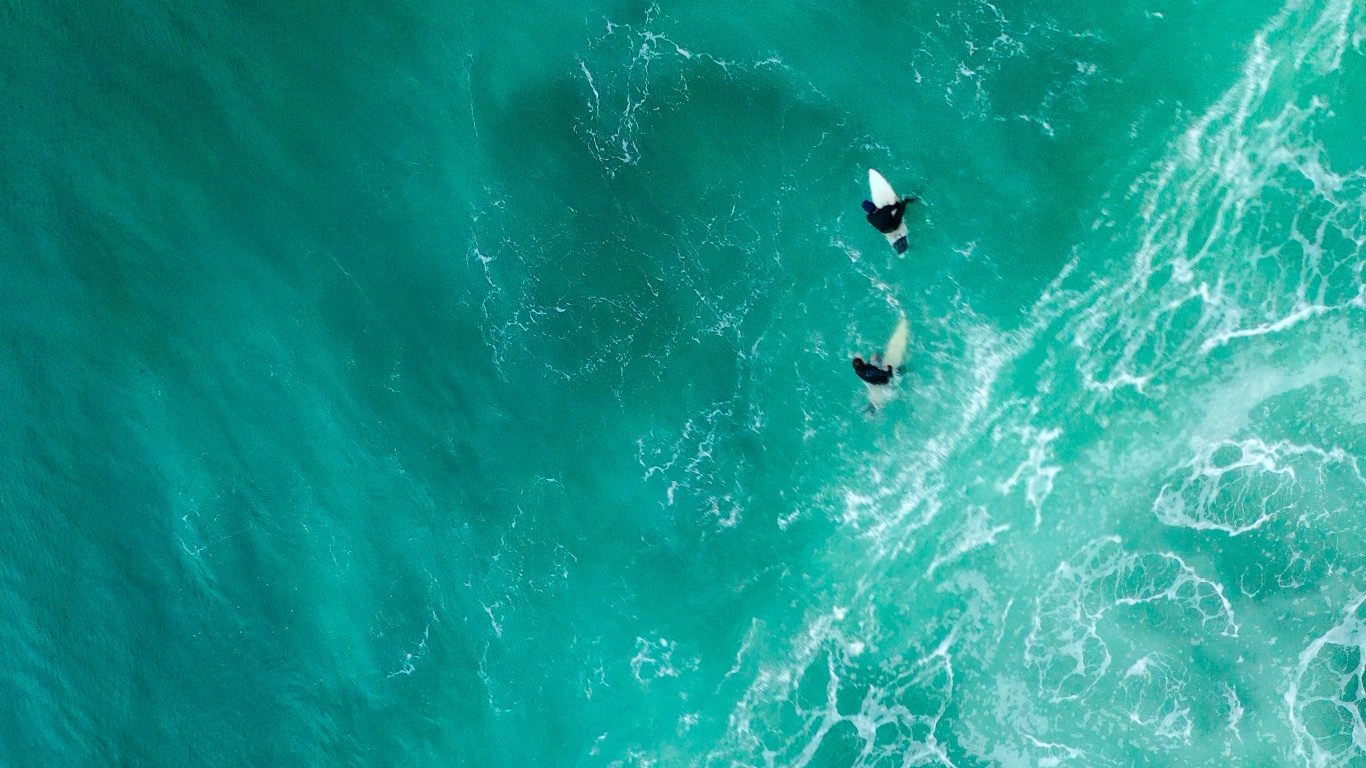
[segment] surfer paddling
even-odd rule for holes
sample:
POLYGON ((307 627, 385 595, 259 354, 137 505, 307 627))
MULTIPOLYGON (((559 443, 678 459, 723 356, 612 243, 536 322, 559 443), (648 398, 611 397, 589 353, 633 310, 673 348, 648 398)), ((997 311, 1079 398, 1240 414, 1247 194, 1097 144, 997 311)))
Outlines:
POLYGON ((861 379, 871 385, 885 385, 889 384, 894 373, 893 367, 889 365, 882 367, 879 355, 873 354, 871 363, 865 361, 860 357, 855 357, 852 362, 855 373, 861 379))
POLYGON ((895 396, 895 387, 890 386, 894 378, 904 372, 906 350, 910 336, 908 320, 904 316, 898 319, 896 326, 881 355, 873 354, 869 363, 860 357, 855 357, 852 362, 855 373, 866 385, 869 405, 868 412, 874 412, 882 405, 895 396))
POLYGON ((892 204, 879 207, 869 200, 863 201, 862 205, 867 214, 866 218, 873 227, 885 235, 896 233, 901 226, 905 211, 907 205, 919 199, 913 196, 908 196, 892 204))
POLYGON ((869 169, 870 200, 863 201, 862 205, 867 214, 867 219, 871 225, 884 235, 899 256, 904 256, 908 248, 908 231, 903 219, 907 206, 919 198, 915 196, 899 197, 884 177, 874 169, 869 169))

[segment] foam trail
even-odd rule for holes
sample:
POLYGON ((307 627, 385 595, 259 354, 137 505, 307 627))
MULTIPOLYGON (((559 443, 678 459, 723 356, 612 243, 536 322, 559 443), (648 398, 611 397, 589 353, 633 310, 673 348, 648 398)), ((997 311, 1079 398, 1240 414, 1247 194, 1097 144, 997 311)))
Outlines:
POLYGON ((1311 768, 1339 768, 1358 764, 1366 752, 1366 723, 1363 719, 1360 693, 1366 685, 1366 618, 1361 613, 1366 597, 1364 593, 1356 596, 1341 612, 1342 620, 1324 634, 1316 638, 1300 653, 1294 675, 1284 695, 1288 721, 1294 738, 1295 752, 1311 768))
POLYGON ((1168 160, 1156 170, 1141 207, 1142 232, 1127 280, 1115 286, 1076 328, 1074 343, 1088 352, 1080 367, 1091 389, 1109 397, 1119 386, 1143 390, 1155 380, 1163 381, 1183 364, 1236 341, 1280 333, 1325 315, 1366 307, 1366 284, 1361 276, 1366 229, 1361 202, 1366 191, 1366 169, 1341 174, 1330 169, 1326 148, 1314 139, 1314 127, 1332 117, 1326 100, 1312 96, 1304 105, 1272 98, 1309 72, 1322 76, 1337 70, 1352 40, 1353 3, 1347 0, 1329 2, 1306 35, 1288 50, 1280 42, 1308 8, 1304 2, 1290 2, 1254 39, 1240 81, 1186 131, 1168 160))
POLYGON ((1229 637, 1237 637, 1239 628, 1233 617, 1232 606, 1220 584, 1202 576, 1173 552, 1133 554, 1123 549, 1120 538, 1111 536, 1092 541, 1070 560, 1059 565, 1048 588, 1037 599, 1030 632, 1025 642, 1024 661, 1037 670, 1040 688, 1057 702, 1085 697, 1108 671, 1112 661, 1110 650, 1098 631, 1105 614, 1118 607, 1161 601, 1176 603, 1198 619, 1197 632, 1215 631, 1229 637))
POLYGON ((1220 440, 1201 444, 1192 458, 1172 471, 1176 478, 1165 483, 1153 503, 1154 512, 1161 523, 1198 530, 1217 530, 1232 536, 1238 536, 1258 529, 1284 512, 1294 508, 1302 496, 1300 474, 1325 471, 1328 467, 1337 465, 1350 466, 1358 481, 1362 479, 1357 459, 1338 447, 1326 450, 1317 446, 1280 441, 1268 444, 1257 438, 1248 438, 1240 441, 1220 440))

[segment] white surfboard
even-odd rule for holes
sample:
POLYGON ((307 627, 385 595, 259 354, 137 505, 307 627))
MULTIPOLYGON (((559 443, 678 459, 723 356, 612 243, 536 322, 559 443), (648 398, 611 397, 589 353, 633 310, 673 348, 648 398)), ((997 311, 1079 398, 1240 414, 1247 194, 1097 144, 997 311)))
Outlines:
POLYGON ((884 367, 890 365, 894 370, 892 383, 881 385, 866 384, 870 409, 875 410, 892 399, 895 395, 894 384, 900 376, 899 370, 905 363, 906 351, 910 337, 908 320, 903 316, 899 320, 886 346, 880 361, 884 367))
MULTIPOLYGON (((896 204, 900 199, 889 183, 877 170, 869 168, 870 201, 879 208, 896 204)), ((885 234, 888 241, 900 256, 904 257, 908 244, 907 239, 908 231, 904 220, 894 232, 885 234)))

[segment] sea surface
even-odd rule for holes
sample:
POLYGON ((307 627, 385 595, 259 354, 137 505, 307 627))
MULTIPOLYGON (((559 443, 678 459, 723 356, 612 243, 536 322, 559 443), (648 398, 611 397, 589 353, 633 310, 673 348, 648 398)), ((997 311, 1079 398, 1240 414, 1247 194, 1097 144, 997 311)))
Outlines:
POLYGON ((1366 757, 1366 3, 1346 0, 756 0, 744 3, 612 0, 538 2, 223 0, 0 3, 0 765, 700 768, 1101 768, 1107 766, 1363 767, 1366 757), (895 399, 873 414, 848 361, 878 349, 904 314, 914 335, 895 399), (911 253, 899 259, 860 210, 870 166, 910 195, 911 253))

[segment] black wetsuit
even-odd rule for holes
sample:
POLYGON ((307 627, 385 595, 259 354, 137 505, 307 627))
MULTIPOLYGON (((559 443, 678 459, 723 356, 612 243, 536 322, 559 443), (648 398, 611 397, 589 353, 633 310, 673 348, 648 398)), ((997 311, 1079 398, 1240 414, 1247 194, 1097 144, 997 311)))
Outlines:
POLYGON ((857 358, 853 363, 856 374, 867 383, 875 385, 884 385, 889 384, 893 374, 892 366, 882 367, 865 362, 857 358))
POLYGON ((915 198, 905 198, 892 205, 880 207, 868 213, 866 217, 870 224, 884 234, 889 234, 896 231, 901 224, 907 203, 915 198))

